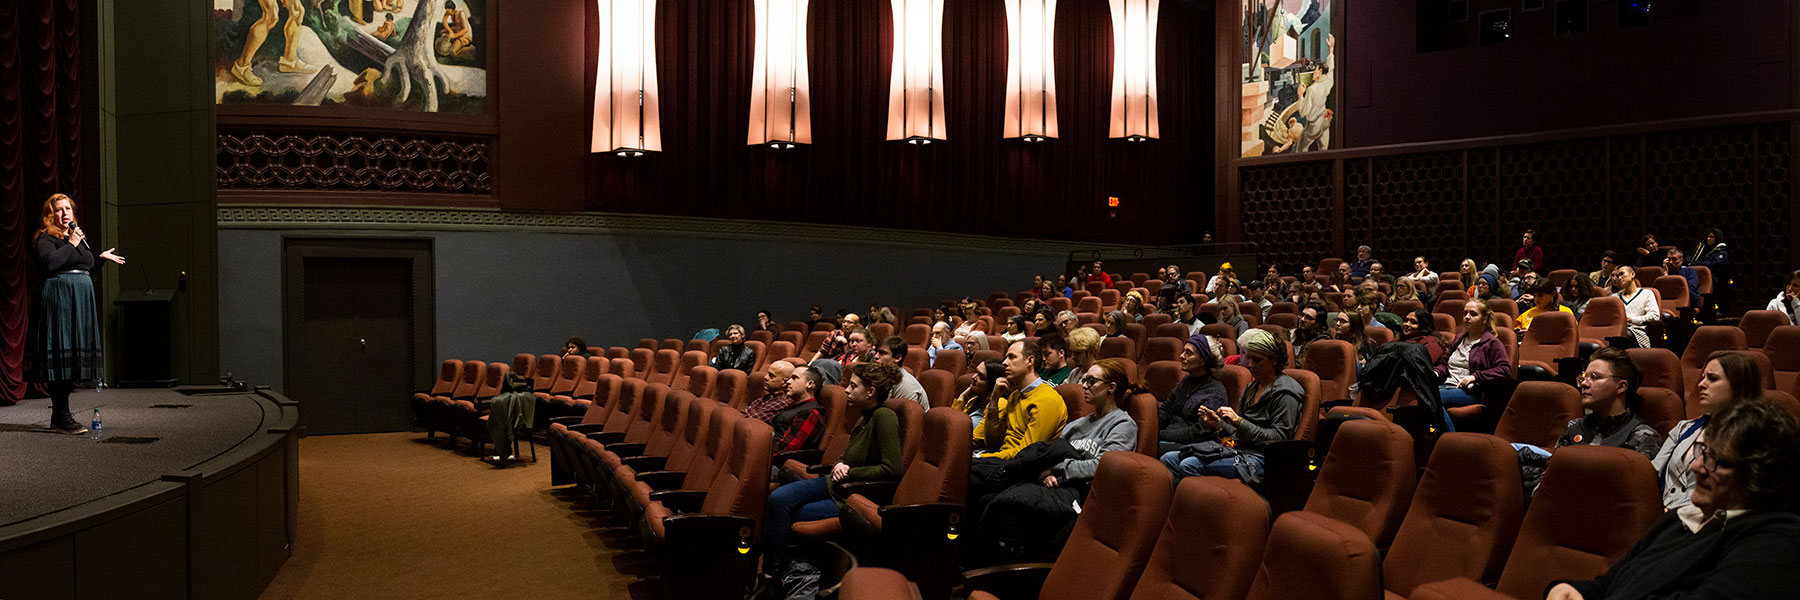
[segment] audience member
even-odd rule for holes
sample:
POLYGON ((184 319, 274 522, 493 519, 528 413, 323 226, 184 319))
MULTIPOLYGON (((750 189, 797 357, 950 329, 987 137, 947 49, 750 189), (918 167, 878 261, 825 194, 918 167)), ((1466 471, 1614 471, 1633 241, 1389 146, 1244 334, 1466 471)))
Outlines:
POLYGON ((1800 504, 1800 428, 1788 412, 1763 400, 1751 400, 1724 409, 1705 429, 1709 441, 1689 460, 1688 468, 1697 480, 1691 504, 1665 515, 1623 556, 1593 581, 1553 581, 1546 600, 1591 600, 1637 598, 1788 598, 1800 584, 1800 518, 1793 513, 1800 504))
POLYGON ((1377 262, 1372 257, 1372 249, 1367 245, 1360 245, 1356 250, 1356 259, 1348 263, 1350 266, 1350 278, 1365 278, 1369 276, 1373 265, 1377 262))
POLYGON ((1041 347, 1042 357, 1041 365, 1038 370, 1038 375, 1052 386, 1061 385, 1068 381, 1073 372, 1073 367, 1068 363, 1069 344, 1066 338, 1058 333, 1052 332, 1040 337, 1039 342, 1041 347))
POLYGON ((721 346, 708 365, 718 370, 735 369, 747 373, 754 369, 757 359, 755 351, 745 343, 745 329, 741 325, 733 324, 726 329, 726 345, 721 346))
POLYGON ((1614 288, 1614 282, 1617 268, 1624 264, 1623 255, 1615 251, 1609 250, 1603 253, 1599 269, 1588 274, 1591 283, 1597 288, 1603 290, 1610 290, 1614 288))
POLYGON ((1144 314, 1144 298, 1139 292, 1134 290, 1126 294, 1121 304, 1120 310, 1126 314, 1129 322, 1141 322, 1144 314))
POLYGON ((1800 324, 1800 269, 1790 273, 1786 281, 1783 291, 1775 296, 1764 309, 1778 311, 1787 315, 1790 324, 1800 324))
POLYGON ((1216 377, 1215 372, 1222 364, 1218 342, 1207 335, 1193 335, 1185 341, 1179 358, 1185 376, 1158 406, 1159 437, 1160 442, 1158 455, 1179 449, 1183 445, 1216 439, 1215 430, 1201 425, 1202 408, 1214 411, 1229 405, 1228 391, 1216 377))
POLYGON ((1520 314, 1515 324, 1517 331, 1522 332, 1529 330, 1532 320, 1539 315, 1548 312, 1562 312, 1569 313, 1574 317, 1574 310, 1558 302, 1556 288, 1547 281, 1538 283, 1529 293, 1523 294, 1520 299, 1520 303, 1527 303, 1532 307, 1520 314))
POLYGON ((905 357, 909 350, 909 346, 901 336, 891 336, 881 341, 874 351, 874 362, 893 366, 898 369, 900 379, 892 388, 888 395, 889 398, 910 400, 918 403, 923 411, 927 411, 931 408, 929 396, 913 374, 903 367, 905 357))
POLYGON ((1691 264, 1697 266, 1705 266, 1715 270, 1728 263, 1727 247, 1723 240, 1723 232, 1717 228, 1708 228, 1704 241, 1697 245, 1691 256, 1691 264))
POLYGON ((1659 266, 1665 256, 1665 249, 1658 242, 1656 237, 1652 234, 1647 233, 1641 237, 1635 250, 1638 255, 1635 266, 1659 266))
POLYGON ((1508 281, 1511 298, 1516 301, 1521 301, 1523 296, 1536 287, 1539 282, 1539 278, 1536 272, 1529 269, 1530 262, 1521 262, 1521 266, 1508 281))
POLYGON ((1435 322, 1431 309, 1419 308, 1408 313, 1403 319, 1400 341, 1419 344, 1425 346, 1429 357, 1433 365, 1439 364, 1447 355, 1448 347, 1446 341, 1447 335, 1435 331, 1435 322))
POLYGON ((1065 310, 1058 313, 1055 318, 1055 331, 1067 337, 1080 326, 1079 318, 1077 314, 1070 310, 1065 310))
POLYGON ((1230 291, 1229 287, 1237 285, 1232 263, 1226 262, 1220 266, 1218 273, 1209 279, 1204 292, 1209 296, 1216 297, 1230 291))
POLYGON ((1695 493, 1696 474, 1691 467, 1693 462, 1708 445, 1704 433, 1713 415, 1761 396, 1760 370, 1756 362, 1747 355, 1739 352, 1718 352, 1711 356, 1704 368, 1697 383, 1698 405, 1702 413, 1699 417, 1678 422, 1671 430, 1652 461, 1661 485, 1663 506, 1666 511, 1675 511, 1692 504, 1691 496, 1695 493))
POLYGON ((1042 335, 1046 332, 1050 332, 1054 330, 1053 319, 1053 313, 1048 308, 1044 308, 1033 313, 1029 313, 1033 332, 1038 335, 1042 335))
POLYGON ((1242 350, 1243 360, 1253 379, 1244 391, 1238 403, 1243 407, 1242 414, 1227 405, 1215 410, 1202 407, 1197 409, 1201 426, 1213 432, 1217 439, 1187 445, 1161 455, 1160 460, 1178 479, 1189 476, 1217 476, 1259 482, 1264 474, 1264 458, 1260 450, 1266 445, 1292 438, 1304 392, 1299 383, 1281 372, 1288 362, 1280 343, 1267 331, 1258 329, 1247 332, 1247 343, 1242 350))
POLYGON ((941 351, 955 351, 960 352, 964 349, 955 339, 951 328, 948 323, 940 321, 934 324, 931 333, 930 342, 927 349, 930 366, 936 366, 936 358, 941 351))
POLYGON ((1169 309, 1174 322, 1188 327, 1190 335, 1198 334, 1200 329, 1203 325, 1196 314, 1192 296, 1188 295, 1177 296, 1169 309))
POLYGON ((1515 250, 1511 270, 1517 270, 1523 261, 1530 260, 1529 264, 1524 265, 1527 270, 1545 268, 1543 249, 1536 244, 1536 232, 1532 229, 1528 229, 1523 232, 1521 247, 1515 250))
POLYGON ((1069 348, 1067 360, 1072 369, 1071 373, 1085 372, 1098 358, 1098 353, 1101 340, 1099 333, 1092 328, 1086 327, 1080 327, 1065 336, 1069 348))
MULTIPOLYGON (((775 440, 772 449, 774 454, 815 447, 822 436, 823 410, 816 400, 817 392, 826 385, 822 371, 808 367, 790 368, 791 375, 786 378, 785 399, 778 396, 772 390, 758 400, 761 407, 752 412, 748 405, 744 416, 761 420, 770 424, 775 440)), ((772 385, 777 374, 773 363, 765 386, 772 385)))
POLYGON ((1248 321, 1242 317, 1239 311, 1239 297, 1232 295, 1226 295, 1219 298, 1217 302, 1218 310, 1218 322, 1232 327, 1234 331, 1233 338, 1242 334, 1249 329, 1248 321))
POLYGON ((979 428, 986 408, 994 399, 992 393, 995 389, 995 382, 1005 380, 1005 370, 1001 360, 988 360, 975 366, 971 371, 971 383, 950 405, 957 410, 970 416, 975 427, 979 428))
POLYGON ((1438 375, 1444 378, 1440 386, 1440 399, 1445 407, 1466 406, 1479 403, 1483 385, 1490 382, 1512 378, 1512 366, 1509 352, 1493 333, 1494 315, 1486 302, 1471 300, 1464 304, 1465 333, 1456 337, 1449 346, 1450 351, 1445 360, 1434 366, 1438 375))
POLYGON ((1576 273, 1565 283, 1561 297, 1561 303, 1570 310, 1578 321, 1581 319, 1590 300, 1601 295, 1601 293, 1590 280, 1588 274, 1576 273))
POLYGON ((764 330, 778 333, 781 329, 780 324, 774 321, 770 312, 766 310, 759 310, 756 314, 756 326, 757 330, 764 330))
POLYGON ((1016 342, 1024 339, 1027 335, 1025 331, 1027 321, 1025 316, 1021 315, 1013 315, 1006 320, 1005 327, 1000 336, 1008 343, 1016 342))
POLYGON ((1105 288, 1112 288, 1114 283, 1111 275, 1102 268, 1102 262, 1098 260, 1093 262, 1092 270, 1086 275, 1085 281, 1089 283, 1098 282, 1102 283, 1105 288))
POLYGON ((1067 423, 1067 409, 1059 393, 1036 375, 1041 359, 1041 350, 1035 342, 1019 341, 1009 345, 1003 362, 1006 372, 1006 381, 996 382, 994 396, 985 409, 981 427, 975 429, 973 443, 978 456, 1009 459, 1031 444, 1052 438, 1067 423))
POLYGON ((1430 269, 1429 261, 1424 256, 1418 256, 1413 259, 1414 270, 1411 275, 1412 278, 1422 283, 1425 289, 1430 290, 1435 290, 1439 280, 1439 275, 1430 269))
MULTIPOLYGON (((796 403, 796 398, 788 392, 791 380, 796 371, 796 366, 784 360, 772 362, 765 373, 764 390, 762 394, 748 403, 743 412, 746 417, 757 419, 775 425, 772 417, 796 403)), ((778 428, 773 430, 779 432, 783 428, 778 428)))
POLYGON ((825 318, 821 307, 817 305, 812 305, 809 310, 809 317, 806 323, 809 330, 813 329, 820 323, 827 323, 832 322, 825 318))
POLYGON ((1253 280, 1243 287, 1247 302, 1257 305, 1259 322, 1266 322, 1268 316, 1273 304, 1268 298, 1265 288, 1266 284, 1261 280, 1253 280))
POLYGON ((1586 369, 1578 378, 1584 416, 1570 421, 1555 447, 1583 444, 1626 448, 1642 454, 1649 459, 1654 459, 1663 443, 1662 434, 1640 417, 1641 398, 1637 393, 1642 381, 1641 372, 1624 349, 1608 347, 1595 352, 1586 369))
POLYGON ((1669 246, 1663 264, 1666 275, 1679 275, 1686 280, 1690 302, 1697 307, 1700 302, 1699 273, 1691 267, 1685 265, 1684 254, 1679 248, 1669 246))
POLYGON ((1385 284, 1392 286, 1397 278, 1387 272, 1383 263, 1376 261, 1370 265, 1369 272, 1364 278, 1364 282, 1373 282, 1377 284, 1385 284))
POLYGON ((1356 372, 1359 380, 1351 383, 1348 390, 1351 399, 1359 398, 1359 386, 1368 361, 1373 357, 1375 350, 1375 343, 1367 337, 1365 331, 1367 326, 1361 313, 1354 311, 1343 311, 1331 313, 1333 339, 1349 343, 1356 353, 1356 372))
POLYGON ((588 347, 584 339, 580 337, 571 337, 566 340, 564 350, 562 356, 566 357, 571 356, 581 356, 585 357, 587 355, 588 347))
POLYGON ((1625 303, 1627 322, 1627 331, 1635 340, 1639 347, 1648 348, 1652 346, 1648 333, 1648 325, 1659 320, 1661 316, 1657 293, 1643 289, 1639 285, 1635 267, 1621 266, 1616 271, 1614 282, 1616 291, 1613 295, 1619 298, 1625 303))
POLYGON ((1460 263, 1459 270, 1459 285, 1469 297, 1473 297, 1478 280, 1481 272, 1479 266, 1471 259, 1465 259, 1460 263))
POLYGON ((764 537, 763 586, 778 585, 788 566, 786 542, 793 522, 820 520, 838 516, 849 494, 843 491, 843 484, 862 481, 890 481, 899 479, 904 471, 898 416, 884 405, 889 393, 899 380, 898 366, 863 362, 853 368, 845 384, 848 413, 859 416, 844 451, 827 476, 790 483, 769 492, 764 517, 764 537))
POLYGON ((1301 307, 1297 327, 1292 334, 1293 345, 1297 354, 1296 359, 1303 362, 1307 345, 1314 341, 1329 338, 1329 323, 1326 319, 1329 310, 1322 302, 1312 301, 1301 307))
POLYGON ((1117 309, 1106 314, 1103 322, 1106 329, 1104 337, 1115 337, 1124 336, 1127 324, 1130 322, 1130 317, 1123 311, 1117 309))
POLYGON ((1085 401, 1093 410, 1086 416, 1068 422, 1053 439, 1035 443, 994 469, 972 468, 970 509, 978 511, 978 545, 998 544, 1017 557, 1051 561, 1060 550, 1098 467, 1100 456, 1113 451, 1133 452, 1137 441, 1137 423, 1118 404, 1136 391, 1120 359, 1103 359, 1088 369, 1080 380, 1085 401))

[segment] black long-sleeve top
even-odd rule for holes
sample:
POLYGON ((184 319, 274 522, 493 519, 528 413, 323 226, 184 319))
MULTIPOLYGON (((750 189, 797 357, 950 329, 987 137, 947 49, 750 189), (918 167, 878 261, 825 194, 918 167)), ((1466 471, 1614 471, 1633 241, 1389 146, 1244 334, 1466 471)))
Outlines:
POLYGON ((1800 516, 1780 511, 1753 511, 1724 519, 1715 519, 1696 533, 1690 532, 1674 510, 1665 514, 1632 549, 1599 578, 1589 581, 1564 581, 1551 583, 1568 583, 1589 600, 1613 598, 1789 598, 1800 585, 1800 516))
POLYGON ((69 244, 66 240, 47 234, 37 235, 34 241, 35 258, 43 270, 42 275, 48 277, 60 272, 73 269, 91 270, 95 263, 95 256, 88 248, 69 244))

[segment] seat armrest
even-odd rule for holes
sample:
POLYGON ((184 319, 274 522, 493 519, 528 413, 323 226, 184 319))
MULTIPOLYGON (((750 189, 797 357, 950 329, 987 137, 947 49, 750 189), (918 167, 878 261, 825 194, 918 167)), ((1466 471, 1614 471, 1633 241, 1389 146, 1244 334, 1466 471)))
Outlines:
POLYGON ((639 456, 644 454, 645 444, 641 443, 631 443, 622 442, 618 443, 607 444, 603 446, 606 451, 622 458, 639 456))
POLYGON ((717 555, 721 554, 720 547, 734 548, 743 554, 748 554, 755 542, 755 537, 759 529, 753 519, 736 515, 678 514, 664 518, 665 542, 667 550, 678 550, 671 555, 683 557, 717 555))
POLYGON ((562 423, 565 427, 572 428, 580 425, 584 417, 580 416, 564 416, 560 417, 552 417, 546 421, 550 424, 562 423))
POLYGON ((830 472, 835 465, 835 464, 815 464, 809 465, 805 468, 805 472, 812 475, 823 475, 830 472))
POLYGON ((898 481, 857 481, 840 484, 841 491, 846 494, 860 494, 877 504, 884 505, 892 503, 893 496, 898 486, 898 481))
POLYGON ((603 431, 599 432, 591 432, 586 434, 587 438, 598 442, 603 446, 616 443, 623 442, 625 433, 616 431, 603 431))
POLYGON ((986 592, 1002 600, 1024 600, 1038 598, 1054 563, 1022 563, 991 567, 964 572, 963 577, 964 589, 968 591, 981 591, 986 592))
POLYGON ((706 490, 681 490, 665 490, 652 492, 648 498, 652 501, 662 503, 664 507, 678 513, 691 513, 699 511, 707 494, 706 490))
POLYGON ((1344 399, 1320 402, 1320 414, 1329 413, 1331 408, 1341 406, 1351 406, 1353 401, 1346 399, 1344 399))
POLYGON ((920 538, 953 542, 961 535, 964 506, 958 504, 932 503, 928 504, 894 505, 879 508, 885 535, 911 539, 920 538))
POLYGON ((783 464, 790 459, 808 465, 814 465, 820 463, 823 459, 823 450, 819 449, 802 449, 792 451, 782 452, 775 455, 772 464, 783 464))
POLYGON ((1409 598, 1413 600, 1503 600, 1509 597, 1468 578, 1456 578, 1423 585, 1416 588, 1409 598))
POLYGON ((630 456, 628 457, 622 457, 621 461, 623 465, 639 473, 646 472, 659 471, 665 468, 668 456, 630 456))
POLYGON ((681 484, 686 475, 686 471, 649 471, 647 472, 638 472, 635 477, 637 481, 643 482, 653 490, 659 491, 675 489, 681 484))

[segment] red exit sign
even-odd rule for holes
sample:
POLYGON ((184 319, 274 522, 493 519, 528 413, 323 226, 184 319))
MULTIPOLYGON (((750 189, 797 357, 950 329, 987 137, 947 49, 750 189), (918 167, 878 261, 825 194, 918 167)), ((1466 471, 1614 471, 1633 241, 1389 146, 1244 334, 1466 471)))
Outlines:
POLYGON ((1120 206, 1120 199, 1117 197, 1107 197, 1107 206, 1110 208, 1116 208, 1120 206))

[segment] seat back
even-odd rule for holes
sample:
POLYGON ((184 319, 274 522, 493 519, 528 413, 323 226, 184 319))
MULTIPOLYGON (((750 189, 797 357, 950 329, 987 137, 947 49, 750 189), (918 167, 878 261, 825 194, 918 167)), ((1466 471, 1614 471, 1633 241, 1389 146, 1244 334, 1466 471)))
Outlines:
POLYGON ((704 448, 705 438, 713 432, 709 429, 714 416, 721 407, 719 403, 708 398, 697 398, 688 405, 682 431, 676 438, 668 453, 664 465, 664 470, 685 471, 697 453, 704 448))
MULTIPOLYGON (((902 337, 908 345, 915 346, 923 345, 929 341, 931 326, 923 324, 913 324, 907 326, 904 330, 902 337)), ((872 341, 878 341, 883 338, 878 338, 872 341)))
POLYGON ((882 340, 893 335, 895 330, 895 325, 888 323, 874 323, 869 326, 868 329, 872 339, 877 341, 882 340))
POLYGON ((1596 578, 1618 559, 1662 516, 1662 504, 1655 472, 1648 458, 1629 449, 1601 446, 1577 445, 1557 449, 1550 459, 1495 590, 1513 597, 1538 597, 1555 579, 1583 580, 1596 578))
POLYGON ((600 376, 606 374, 610 364, 608 360, 603 357, 589 357, 584 364, 579 381, 569 396, 579 399, 593 399, 596 393, 596 382, 600 376))
POLYGON ((1161 360, 1147 364, 1142 381, 1142 385, 1150 395, 1159 400, 1167 400, 1172 391, 1186 375, 1178 361, 1172 360, 1161 360))
POLYGON ((1146 339, 1140 361, 1147 364, 1152 364, 1159 361, 1178 361, 1184 343, 1181 339, 1160 336, 1146 339))
POLYGON ((1188 325, 1184 324, 1171 322, 1162 324, 1153 329, 1151 338, 1167 338, 1176 340, 1178 344, 1182 341, 1190 337, 1188 325))
POLYGON ((1497 578, 1515 538, 1523 515, 1522 482, 1516 452, 1507 442, 1491 435, 1457 432, 1443 435, 1434 448, 1407 513, 1383 563, 1382 573, 1386 590, 1405 597, 1421 584, 1462 577, 1485 582, 1497 578))
POLYGON ((1765 399, 1778 406, 1786 410, 1797 419, 1800 419, 1800 400, 1789 394, 1778 390, 1765 390, 1764 395, 1765 399))
POLYGON ((531 373, 533 392, 550 392, 560 374, 562 360, 559 355, 551 354, 543 354, 538 357, 531 373))
POLYGON ((559 369, 558 376, 547 392, 553 395, 571 395, 582 380, 582 376, 589 358, 582 355, 568 355, 560 358, 558 365, 559 369))
POLYGON ((1774 328, 1765 341, 1763 348, 1764 352, 1771 360, 1772 377, 1776 390, 1785 392, 1791 395, 1800 396, 1800 325, 1788 325, 1774 328))
POLYGON ((1763 349, 1766 341, 1770 334, 1775 328, 1791 324, 1786 314, 1780 311, 1762 310, 1753 310, 1745 312, 1738 324, 1738 328, 1744 331, 1746 346, 1751 349, 1763 349))
POLYGON ((759 357, 757 364, 758 370, 764 369, 773 362, 796 356, 798 351, 794 344, 785 340, 773 342, 768 348, 768 351, 759 357))
POLYGON ((1187 477, 1177 486, 1164 524, 1130 598, 1136 600, 1244 598, 1257 572, 1269 531, 1269 511, 1261 496, 1239 481, 1215 477, 1187 477))
POLYGON ((1508 442, 1529 444, 1542 448, 1553 448, 1570 421, 1583 415, 1579 391, 1565 383, 1550 381, 1526 381, 1520 382, 1496 425, 1494 435, 1508 442))
MULTIPOLYGON (((956 374, 946 370, 932 368, 918 375, 917 379, 926 392, 930 406, 934 408, 948 406, 956 396, 955 385, 956 374)), ((940 359, 945 356, 950 353, 940 353, 940 359)))
POLYGON ((1128 337, 1122 335, 1104 338, 1101 343, 1098 356, 1102 358, 1116 358, 1131 359, 1136 356, 1134 342, 1128 337))
POLYGON ((818 447, 822 450, 822 463, 828 464, 836 462, 846 448, 850 437, 850 432, 856 421, 855 417, 847 414, 847 395, 841 386, 834 384, 823 386, 816 399, 824 413, 825 421, 818 447))
POLYGON ((1300 317, 1297 313, 1272 313, 1265 322, 1266 325, 1270 325, 1279 326, 1290 331, 1298 328, 1300 317))
POLYGON ((807 335, 804 345, 802 346, 798 355, 804 358, 809 357, 820 350, 821 348, 832 333, 827 330, 814 331, 807 335))
POLYGON ((1451 315, 1455 319, 1460 322, 1461 318, 1464 313, 1464 305, 1468 303, 1464 298, 1444 298, 1440 297, 1435 303, 1433 307, 1434 313, 1451 315))
POLYGON ((531 378, 535 376, 534 371, 537 357, 528 353, 519 353, 514 356, 511 363, 512 372, 516 373, 523 377, 531 378))
MULTIPOLYGON (((1320 417, 1320 406, 1324 401, 1319 377, 1312 372, 1304 369, 1287 369, 1282 372, 1300 384, 1305 393, 1292 438, 1300 440, 1313 441, 1320 417)), ((1239 398, 1233 398, 1233 406, 1238 407, 1239 398)), ((1243 395, 1241 389, 1239 395, 1243 395)))
POLYGON ((654 338, 640 338, 636 348, 643 348, 651 350, 653 353, 658 347, 659 341, 654 338))
POLYGON ((681 355, 679 351, 671 349, 663 349, 657 351, 654 356, 654 360, 651 371, 644 376, 647 383, 668 385, 673 386, 676 370, 681 360, 681 355))
POLYGON ((1169 470, 1156 460, 1137 453, 1109 452, 1101 457, 1094 482, 1069 537, 1044 583, 1040 597, 1044 600, 1092 600, 1124 598, 1143 570, 1168 512, 1173 487, 1169 470), (1107 560, 1094 560, 1103 555, 1107 560))
POLYGON ((1285 314, 1294 314, 1296 315, 1300 313, 1300 309, 1298 303, 1283 301, 1281 302, 1273 302, 1269 311, 1270 315, 1285 314))
POLYGON ((1411 435, 1401 426, 1382 418, 1345 421, 1337 430, 1304 510, 1332 518, 1355 527, 1379 546, 1386 546, 1391 542, 1405 515, 1417 484, 1415 455, 1411 435))
POLYGON ((1260 565, 1246 597, 1250 600, 1367 600, 1382 597, 1382 584, 1379 575, 1381 557, 1370 539, 1353 526, 1322 515, 1304 511, 1293 511, 1281 515, 1271 527, 1260 565))
POLYGON ((611 358, 608 370, 609 373, 615 374, 623 378, 636 378, 635 368, 635 364, 630 358, 611 358))
POLYGON ((1686 347, 1681 354, 1679 361, 1682 380, 1686 386, 1683 396, 1688 405, 1689 418, 1697 418, 1702 412, 1699 406, 1697 389, 1701 373, 1712 354, 1719 351, 1741 351, 1747 348, 1745 333, 1736 327, 1724 326, 1701 326, 1695 330, 1686 347))
POLYGON ((719 374, 718 370, 706 364, 702 364, 689 367, 687 374, 685 389, 697 397, 711 397, 719 374))
POLYGON ((765 329, 758 329, 750 332, 748 338, 749 340, 761 342, 766 345, 772 344, 775 340, 776 332, 765 329))
POLYGON ((1065 413, 1069 421, 1080 418, 1091 412, 1091 408, 1084 400, 1084 391, 1079 384, 1072 381, 1052 388, 1059 394, 1065 405, 1065 413))
MULTIPOLYGON (((909 399, 888 399, 884 405, 897 414, 902 451, 902 465, 909 464, 917 453, 923 439, 923 418, 925 409, 916 402, 909 399)), ((861 418, 855 415, 846 415, 846 419, 861 418)))
MULTIPOLYGON (((596 377, 594 393, 588 412, 584 415, 583 424, 610 424, 613 413, 624 414, 624 409, 629 408, 629 402, 622 399, 624 379, 616 374, 606 373, 596 377), (603 408, 599 415, 593 411, 596 407, 603 408)), ((612 427, 605 427, 607 431, 612 427)))
POLYGON ((709 361, 709 354, 702 351, 685 351, 678 356, 677 363, 671 377, 670 386, 676 389, 686 389, 688 385, 688 379, 693 368, 706 365, 709 361))
POLYGON ((429 395, 449 397, 453 394, 457 386, 462 368, 463 361, 455 359, 447 359, 442 362, 438 376, 429 392, 429 395))
POLYGON ((972 422, 968 416, 953 408, 937 407, 923 414, 922 441, 900 480, 893 496, 893 505, 929 504, 937 503, 961 505, 965 501, 972 447, 972 422))
POLYGON ((668 394, 658 425, 645 442, 643 454, 647 456, 660 456, 667 457, 672 451, 685 432, 690 412, 698 402, 698 398, 687 390, 674 390, 668 394))
POLYGON ((1616 337, 1625 335, 1627 323, 1624 302, 1615 296, 1601 296, 1589 300, 1579 321, 1579 337, 1584 340, 1604 341, 1607 337, 1616 337))
POLYGON ((632 368, 629 372, 639 379, 646 379, 653 369, 657 351, 653 349, 644 348, 640 347, 632 350, 629 358, 632 364, 632 368))
POLYGON ((1395 341, 1396 337, 1396 332, 1392 329, 1385 327, 1378 327, 1370 326, 1365 328, 1364 332, 1366 337, 1377 346, 1395 341))
POLYGON ((1641 287, 1648 289, 1653 289, 1655 280, 1668 274, 1662 266, 1641 266, 1635 268, 1636 277, 1641 287))
POLYGON ((1104 310, 1116 308, 1119 305, 1121 297, 1121 292, 1116 289, 1104 289, 1097 293, 1104 310))
POLYGON ((1458 325, 1462 322, 1458 318, 1448 314, 1442 313, 1432 313, 1433 321, 1434 331, 1443 333, 1447 335, 1454 335, 1458 333, 1458 325))
POLYGON ((1311 372, 1318 376, 1323 401, 1343 400, 1350 398, 1350 386, 1356 382, 1356 364, 1357 356, 1355 348, 1347 341, 1326 339, 1315 341, 1307 345, 1306 356, 1300 368, 1311 372))
POLYGON ((1576 356, 1578 343, 1577 324, 1573 314, 1558 311, 1544 313, 1534 317, 1519 347, 1520 361, 1542 363, 1556 373, 1556 359, 1576 356))
POLYGON ((732 408, 741 410, 746 403, 749 390, 750 375, 735 369, 719 372, 716 377, 711 397, 718 402, 732 408))
POLYGON ((630 443, 646 443, 654 432, 659 428, 669 397, 673 391, 666 383, 646 383, 641 396, 632 411, 630 422, 625 430, 624 441, 630 443))
POLYGON ((498 395, 506 376, 510 371, 510 367, 507 363, 494 362, 485 364, 481 383, 477 386, 473 395, 473 400, 486 400, 498 395))
POLYGON ((785 341, 797 348, 802 347, 808 339, 809 333, 804 327, 799 329, 786 329, 777 335, 776 341, 785 341))
POLYGON ((1247 368, 1236 365, 1225 365, 1214 371, 1215 377, 1219 379, 1226 389, 1228 402, 1234 407, 1238 405, 1240 398, 1253 379, 1247 368))
POLYGON ((1641 386, 1663 388, 1676 393, 1678 397, 1687 393, 1679 360, 1671 350, 1660 348, 1632 348, 1627 350, 1629 356, 1639 369, 1643 379, 1641 386))
POLYGON ((1057 296, 1051 298, 1048 303, 1051 309, 1059 313, 1063 311, 1071 310, 1073 303, 1068 297, 1057 296))
MULTIPOLYGON (((940 349, 935 359, 930 362, 929 370, 939 370, 944 371, 954 376, 962 373, 967 367, 968 354, 960 349, 940 349)), ((926 354, 925 350, 921 349, 920 354, 926 354)))
POLYGON ((1488 299, 1487 302, 1492 312, 1499 314, 1506 314, 1508 317, 1516 320, 1519 314, 1518 306, 1517 302, 1509 298, 1501 298, 1497 297, 1488 299))
POLYGON ((1659 305, 1662 310, 1671 313, 1676 313, 1677 309, 1686 307, 1690 305, 1689 292, 1686 279, 1679 275, 1666 275, 1658 277, 1654 280, 1653 286, 1659 293, 1659 305))
POLYGON ((693 453, 690 459, 680 489, 704 489, 712 480, 717 471, 725 464, 728 453, 732 452, 735 440, 739 432, 738 426, 741 421, 757 421, 744 417, 739 411, 720 408, 714 411, 709 418, 706 428, 708 434, 701 439, 701 444, 693 453))
POLYGON ((715 348, 715 344, 720 345, 727 340, 717 339, 711 342, 700 339, 691 339, 687 341, 684 351, 698 351, 709 356, 715 348))
POLYGON ((1686 418, 1686 409, 1680 396, 1666 388, 1642 386, 1637 390, 1642 401, 1638 411, 1639 417, 1666 436, 1676 423, 1686 418))
POLYGON ((1147 331, 1154 332, 1161 326, 1167 324, 1172 323, 1173 317, 1166 313, 1157 312, 1145 315, 1140 323, 1145 327, 1147 331))
POLYGON ((687 343, 683 340, 675 338, 666 338, 661 341, 659 350, 673 350, 679 353, 685 351, 687 343))
POLYGON ((1148 393, 1139 392, 1130 396, 1120 408, 1125 409, 1135 423, 1137 430, 1137 439, 1134 446, 1137 452, 1153 459, 1158 457, 1157 447, 1160 428, 1158 416, 1159 404, 1157 398, 1148 393))
POLYGON ((1086 296, 1077 301, 1076 307, 1076 312, 1081 313, 1099 313, 1102 307, 1102 301, 1100 297, 1096 296, 1086 296))
POLYGON ((746 418, 738 420, 730 449, 721 467, 715 473, 700 508, 700 514, 719 515, 730 515, 752 519, 756 523, 754 532, 760 530, 769 484, 772 436, 769 425, 759 420, 746 418))

